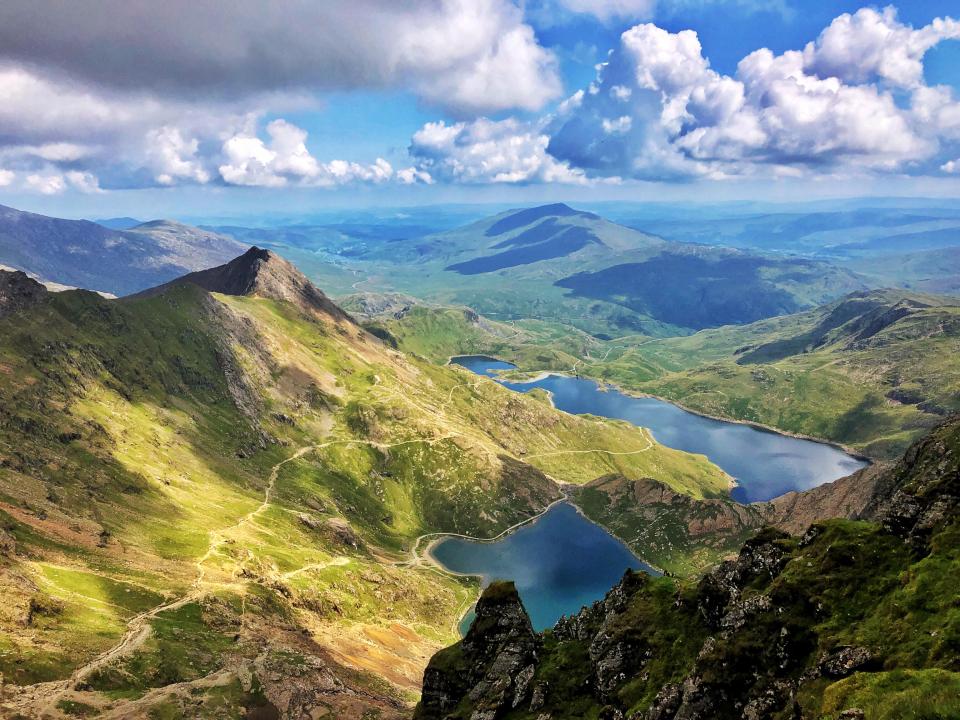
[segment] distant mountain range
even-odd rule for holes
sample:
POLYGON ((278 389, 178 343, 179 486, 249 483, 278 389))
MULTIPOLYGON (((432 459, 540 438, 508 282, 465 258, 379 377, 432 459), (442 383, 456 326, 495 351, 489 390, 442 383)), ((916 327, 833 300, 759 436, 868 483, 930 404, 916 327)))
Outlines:
POLYGON ((457 229, 415 240, 365 245, 351 253, 349 264, 378 279, 379 290, 406 293, 436 302, 467 305, 494 319, 533 318, 576 326, 601 336, 640 333, 656 335, 681 334, 706 327, 747 322, 798 311, 868 286, 865 280, 851 271, 819 260, 672 241, 612 223, 597 215, 561 203, 506 212, 457 229))
POLYGON ((86 221, 62 220, 0 207, 0 264, 31 272, 45 281, 125 295, 152 287, 188 272, 219 264, 243 251, 249 243, 271 248, 302 264, 307 274, 344 295, 356 290, 402 293, 440 304, 467 305, 494 320, 534 319, 584 330, 601 338, 631 335, 670 336, 730 324, 743 324, 809 309, 858 290, 895 285, 927 292, 947 293, 960 290, 960 251, 953 216, 948 210, 879 213, 874 230, 865 227, 865 212, 760 216, 753 219, 729 219, 650 222, 659 230, 710 243, 679 241, 610 222, 597 214, 557 203, 507 212, 455 229, 431 234, 430 226, 407 221, 270 228, 229 227, 230 235, 169 221, 140 222, 128 217, 105 219, 106 226, 86 221), (804 256, 788 253, 787 236, 795 238, 804 256), (828 229, 831 219, 850 228, 847 236, 841 228, 828 229), (723 247, 725 241, 742 247, 723 247))
POLYGON ((0 264, 33 273, 45 281, 121 295, 125 295, 159 284, 188 272, 219 264, 243 252, 247 247, 229 237, 171 221, 160 220, 140 224, 128 229, 112 229, 90 221, 53 218, 0 206, 0 264))

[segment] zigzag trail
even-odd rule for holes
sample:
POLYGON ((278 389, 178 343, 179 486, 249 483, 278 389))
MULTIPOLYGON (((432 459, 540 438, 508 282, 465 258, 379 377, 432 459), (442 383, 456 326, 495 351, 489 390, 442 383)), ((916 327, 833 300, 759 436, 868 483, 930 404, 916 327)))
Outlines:
MULTIPOLYGON (((127 623, 127 630, 118 643, 78 668, 65 680, 22 687, 14 701, 14 706, 22 710, 31 710, 42 704, 41 716, 56 712, 57 703, 102 667, 137 650, 150 637, 152 629, 149 621, 161 613, 178 609, 203 597, 205 593, 206 573, 205 565, 228 539, 228 535, 251 522, 271 505, 274 491, 281 468, 313 452, 335 445, 366 445, 382 449, 420 443, 433 444, 457 437, 472 437, 469 433, 453 431, 433 438, 406 440, 393 443, 382 443, 370 440, 342 439, 301 447, 290 456, 272 466, 262 501, 258 506, 227 527, 210 532, 210 539, 207 550, 195 563, 197 573, 190 592, 135 615, 127 623)), ((457 537, 482 541, 492 541, 536 520, 556 504, 567 499, 566 492, 562 497, 553 502, 536 515, 516 523, 493 538, 480 538, 452 533, 427 533, 416 538, 411 548, 409 560, 389 563, 427 569, 442 573, 448 572, 429 561, 425 562, 419 552, 420 543, 428 537, 457 537)), ((478 378, 470 382, 459 383, 450 389, 445 403, 433 410, 446 418, 455 391, 476 388, 488 379, 478 378)), ((529 458, 574 453, 603 453, 611 455, 631 455, 649 450, 655 443, 647 436, 648 446, 640 450, 621 453, 603 450, 574 450, 543 453, 527 456, 529 458)), ((292 571, 289 576, 317 567, 341 564, 343 560, 336 558, 328 563, 316 564, 292 571)), ((397 396, 402 400, 422 410, 427 410, 411 397, 397 396)))
MULTIPOLYGON (((434 438, 401 441, 396 443, 379 443, 374 441, 353 439, 332 440, 324 443, 305 446, 272 467, 261 504, 231 525, 219 530, 212 531, 207 551, 196 562, 197 576, 189 593, 137 614, 127 622, 127 630, 118 643, 75 670, 66 680, 38 684, 22 688, 14 702, 16 707, 24 711, 34 709, 42 703, 41 716, 54 712, 58 703, 66 693, 73 690, 99 669, 139 648, 150 637, 152 630, 149 621, 161 613, 178 609, 203 597, 206 572, 204 565, 228 539, 227 535, 249 523, 270 506, 280 469, 285 465, 301 458, 307 454, 333 445, 363 444, 382 449, 408 444, 421 443, 433 444, 451 438, 455 432, 434 438)), ((294 573, 311 569, 305 566, 294 573)), ((328 564, 340 564, 337 559, 328 564)))

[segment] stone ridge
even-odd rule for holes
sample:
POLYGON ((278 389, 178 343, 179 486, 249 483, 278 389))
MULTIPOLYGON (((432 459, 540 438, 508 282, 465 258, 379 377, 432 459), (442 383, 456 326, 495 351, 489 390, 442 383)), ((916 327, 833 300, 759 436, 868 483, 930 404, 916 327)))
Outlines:
POLYGON ((530 685, 539 657, 541 643, 522 604, 513 582, 496 581, 486 588, 476 606, 476 617, 463 641, 436 655, 425 672, 422 698, 414 719, 442 717, 455 710, 463 699, 467 698, 473 711, 470 717, 474 720, 494 720, 506 708, 516 708, 527 703, 533 689, 530 685))

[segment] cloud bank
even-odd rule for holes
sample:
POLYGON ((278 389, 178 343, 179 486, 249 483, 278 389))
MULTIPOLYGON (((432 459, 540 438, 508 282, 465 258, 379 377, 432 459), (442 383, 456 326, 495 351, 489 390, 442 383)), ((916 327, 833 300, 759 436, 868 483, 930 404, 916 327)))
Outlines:
POLYGON ((425 182, 428 176, 412 168, 395 173, 382 158, 366 165, 339 159, 320 161, 309 156, 304 132, 288 123, 270 124, 257 135, 259 118, 316 107, 324 92, 338 90, 399 90, 413 93, 424 103, 455 118, 511 110, 536 111, 563 93, 555 56, 538 42, 521 9, 510 0, 360 0, 326 2, 238 0, 100 0, 94 13, 88 5, 54 0, 11 0, 0 4, 0 167, 5 186, 47 192, 96 187, 96 183, 71 181, 67 173, 87 173, 116 188, 191 183, 282 186, 298 184, 330 186, 356 182, 425 182))
POLYGON ((626 31, 573 114, 552 126, 548 153, 592 175, 657 180, 748 175, 862 172, 923 172, 942 165, 941 153, 955 151, 960 129, 960 105, 949 87, 924 85, 922 58, 927 51, 945 39, 960 38, 960 22, 941 18, 918 30, 900 23, 893 7, 879 12, 869 8, 840 16, 805 48, 776 55, 764 47, 742 58, 733 77, 712 70, 694 31, 670 33, 652 24, 640 24, 626 31))
MULTIPOLYGON (((221 0, 102 1, 99 14, 57 0, 11 0, 0 5, 0 188, 49 194, 188 184, 279 188, 401 184, 581 184, 637 180, 674 182, 745 177, 854 177, 883 174, 945 176, 960 175, 960 101, 950 86, 926 84, 923 57, 941 42, 960 39, 960 21, 941 17, 918 29, 901 22, 894 8, 867 8, 837 17, 805 46, 779 54, 762 47, 743 57, 731 75, 713 69, 694 30, 670 32, 652 23, 639 23, 623 31, 591 84, 553 105, 562 92, 555 55, 540 44, 520 5, 509 0, 354 0, 350 3, 237 0, 227 13, 221 0), (282 117, 289 112, 317 111, 324 92, 337 89, 399 89, 411 92, 441 116, 413 133, 406 160, 384 150, 398 167, 383 159, 320 158, 311 153, 307 131, 282 117)), ((653 0, 531 0, 530 12, 548 2, 609 22, 632 22, 657 10, 653 0)), ((783 6, 779 0, 664 0, 660 6, 722 1, 768 9, 783 6)))

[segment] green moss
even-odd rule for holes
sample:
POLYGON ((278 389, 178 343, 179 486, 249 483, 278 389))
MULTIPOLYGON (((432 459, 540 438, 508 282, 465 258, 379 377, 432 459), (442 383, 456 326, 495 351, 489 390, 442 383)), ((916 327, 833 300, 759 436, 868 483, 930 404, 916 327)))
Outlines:
POLYGON ((943 720, 960 716, 960 673, 934 669, 922 670, 903 670, 875 673, 856 673, 851 677, 828 686, 824 692, 822 718, 836 718, 843 709, 854 708, 861 709, 869 720, 943 720))

